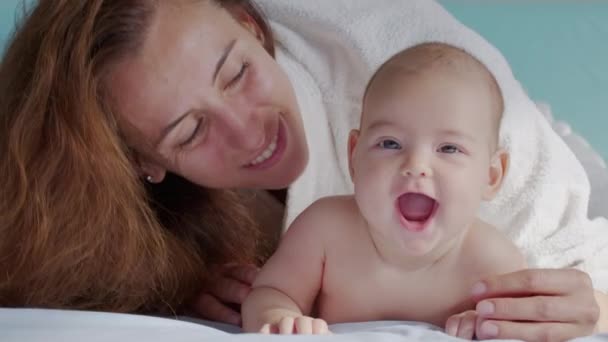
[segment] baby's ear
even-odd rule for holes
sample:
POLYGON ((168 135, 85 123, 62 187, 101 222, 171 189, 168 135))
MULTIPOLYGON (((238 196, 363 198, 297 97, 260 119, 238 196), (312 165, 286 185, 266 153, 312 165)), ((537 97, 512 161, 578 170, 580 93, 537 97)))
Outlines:
POLYGON ((503 149, 499 149, 499 150, 495 152, 491 160, 489 171, 489 180, 483 195, 483 199, 487 201, 491 200, 495 197, 499 190, 501 186, 508 169, 510 160, 509 155, 507 151, 503 149))
POLYGON ((354 172, 353 157, 355 148, 359 137, 360 131, 355 129, 352 129, 349 135, 348 144, 348 155, 349 171, 351 179, 352 180, 354 181, 354 172))

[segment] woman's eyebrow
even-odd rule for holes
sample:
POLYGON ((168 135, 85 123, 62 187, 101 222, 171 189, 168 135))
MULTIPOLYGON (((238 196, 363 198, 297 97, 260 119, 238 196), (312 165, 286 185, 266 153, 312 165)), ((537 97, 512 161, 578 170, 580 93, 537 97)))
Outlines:
POLYGON ((212 79, 212 85, 215 84, 217 77, 229 54, 232 50, 237 40, 235 39, 234 39, 227 45, 223 52, 223 53, 216 64, 212 79))

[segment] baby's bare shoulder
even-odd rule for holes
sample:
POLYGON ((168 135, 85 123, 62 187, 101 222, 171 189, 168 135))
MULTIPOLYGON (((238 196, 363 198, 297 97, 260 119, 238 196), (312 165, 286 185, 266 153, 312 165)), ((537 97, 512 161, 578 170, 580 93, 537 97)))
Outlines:
POLYGON ((473 265, 475 269, 475 273, 485 274, 492 273, 496 274, 512 272, 526 267, 525 259, 519 248, 503 233, 493 226, 485 222, 479 220, 471 230, 463 248, 467 264, 473 265))
POLYGON ((309 233, 320 234, 325 235, 340 232, 347 227, 353 226, 359 219, 360 215, 354 197, 345 195, 346 196, 331 196, 322 198, 315 201, 298 216, 288 230, 305 228, 309 233))
POLYGON ((337 221, 352 220, 359 216, 358 208, 355 201, 354 196, 344 195, 342 196, 330 196, 319 199, 309 206, 306 210, 321 218, 326 221, 337 221))

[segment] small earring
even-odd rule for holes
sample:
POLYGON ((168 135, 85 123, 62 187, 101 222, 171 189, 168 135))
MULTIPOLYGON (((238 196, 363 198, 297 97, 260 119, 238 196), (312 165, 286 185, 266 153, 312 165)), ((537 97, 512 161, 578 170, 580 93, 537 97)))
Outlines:
POLYGON ((148 183, 153 183, 153 177, 149 175, 147 176, 145 177, 147 178, 145 178, 148 183))

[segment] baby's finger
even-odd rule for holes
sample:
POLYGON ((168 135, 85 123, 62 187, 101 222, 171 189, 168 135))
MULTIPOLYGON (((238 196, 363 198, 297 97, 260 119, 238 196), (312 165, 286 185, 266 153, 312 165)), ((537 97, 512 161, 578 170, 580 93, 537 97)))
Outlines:
POLYGON ((303 316, 295 318, 295 325, 296 333, 299 334, 312 334, 313 332, 313 327, 312 325, 313 319, 309 317, 303 316))
POLYGON ((315 334, 330 334, 330 332, 328 328, 328 325, 326 321, 322 319, 314 319, 312 322, 312 333, 315 334))
POLYGON ((285 335, 289 335, 293 334, 294 330, 294 318, 292 317, 283 317, 279 323, 279 334, 285 335))
POLYGON ((447 319, 446 323, 445 331, 447 335, 454 336, 454 337, 457 335, 459 326, 461 324, 462 316, 463 315, 454 315, 450 317, 447 319))
POLYGON ((458 331, 456 337, 467 339, 472 339, 475 333, 476 320, 476 316, 475 312, 468 312, 463 315, 460 321, 460 323, 458 327, 458 331))
POLYGON ((270 334, 271 331, 270 324, 266 323, 268 324, 264 324, 260 330, 259 333, 264 334, 270 334))

